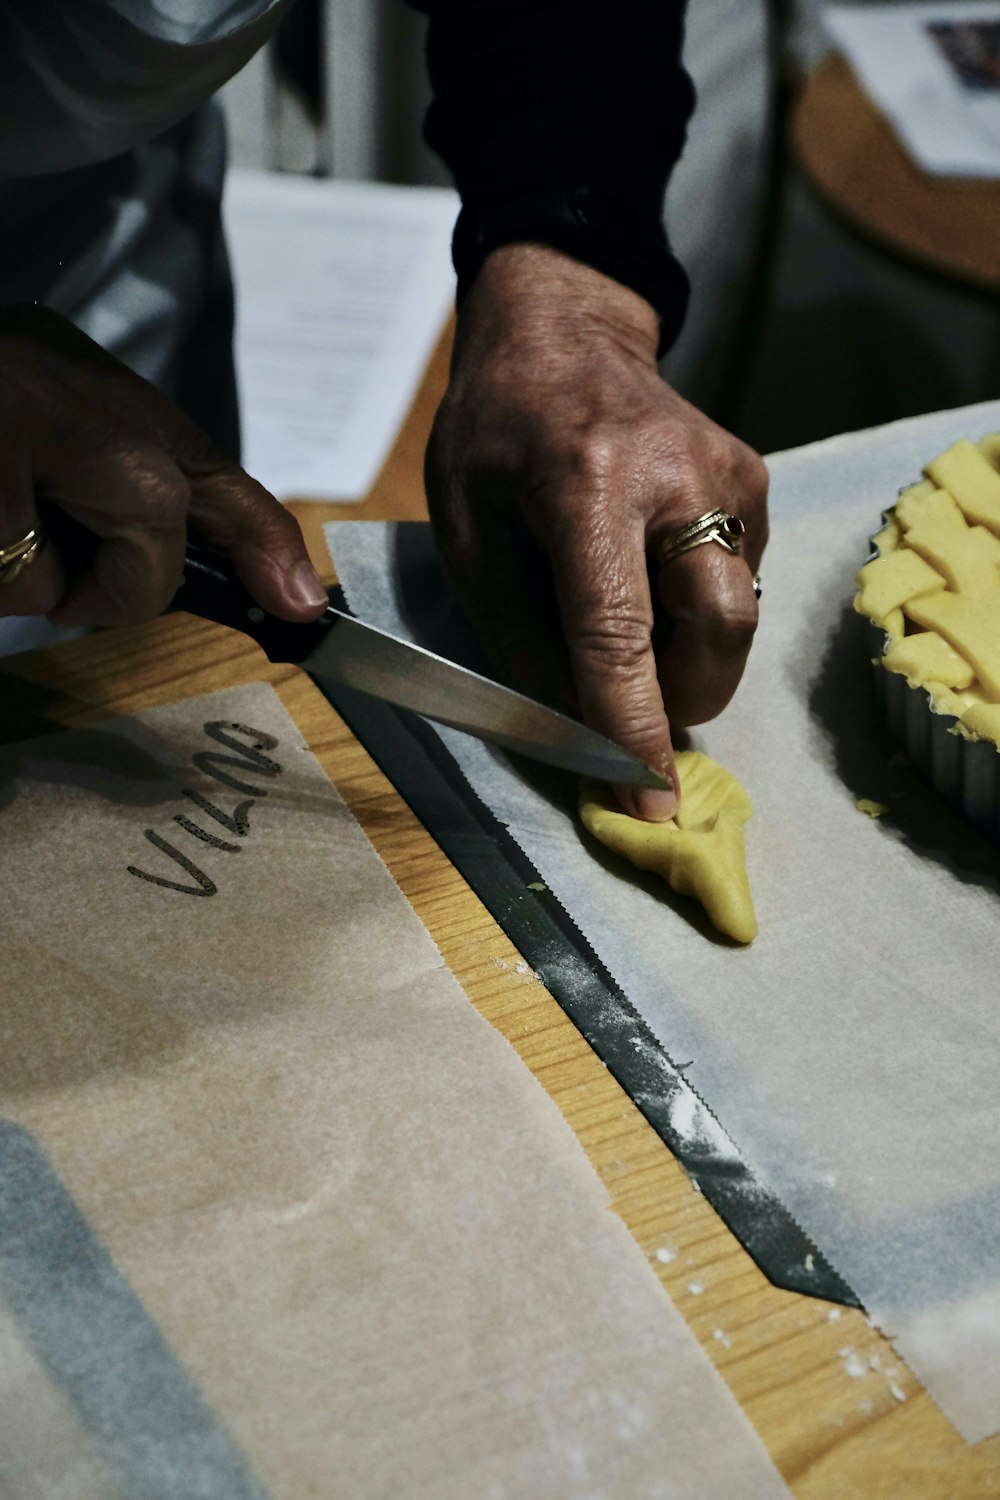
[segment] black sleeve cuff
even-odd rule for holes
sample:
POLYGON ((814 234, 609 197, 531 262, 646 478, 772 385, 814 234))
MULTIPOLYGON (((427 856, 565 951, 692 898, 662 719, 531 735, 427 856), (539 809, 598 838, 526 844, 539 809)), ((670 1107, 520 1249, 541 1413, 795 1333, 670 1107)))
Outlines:
POLYGON ((453 258, 458 278, 458 306, 488 254, 502 245, 519 242, 541 243, 560 250, 634 290, 654 307, 660 321, 659 358, 669 349, 680 331, 687 305, 689 280, 671 252, 660 220, 652 227, 632 220, 620 205, 612 204, 591 188, 537 191, 494 204, 466 202, 457 223, 453 240, 453 258))
POLYGON ((661 318, 663 348, 677 336, 686 303, 687 280, 671 254, 662 227, 663 198, 669 175, 681 152, 694 95, 681 61, 684 0, 409 0, 429 14, 428 59, 434 95, 426 123, 426 138, 451 168, 465 206, 455 235, 455 262, 463 292, 487 253, 502 244, 528 239, 554 246, 633 288, 651 302, 661 318))

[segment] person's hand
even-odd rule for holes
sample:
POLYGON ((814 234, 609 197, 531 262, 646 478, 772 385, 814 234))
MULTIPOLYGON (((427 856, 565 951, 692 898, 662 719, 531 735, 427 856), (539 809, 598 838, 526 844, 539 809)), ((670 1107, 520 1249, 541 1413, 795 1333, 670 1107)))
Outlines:
POLYGON ((123 366, 65 320, 45 308, 28 307, 0 311, 0 548, 11 546, 43 521, 47 537, 36 558, 11 581, 0 584, 0 616, 38 614, 60 625, 114 625, 148 620, 168 607, 179 585, 189 521, 204 541, 228 552, 242 581, 262 606, 285 619, 314 619, 328 603, 293 517, 157 390, 123 366))
MULTIPOLYGON (((432 519, 450 581, 499 671, 518 687, 572 711, 676 782, 668 718, 681 727, 703 722, 723 710, 741 679, 757 621, 754 579, 767 538, 766 471, 760 457, 689 405, 662 380, 656 367, 657 319, 651 307, 633 291, 547 247, 516 244, 488 256, 462 304, 451 379, 428 448, 427 487, 432 519), (716 508, 740 517, 747 527, 742 558, 711 542, 659 566, 656 547, 683 525, 716 508), (546 610, 544 573, 552 577, 558 617, 546 610)), ((625 809, 643 818, 662 819, 676 811, 676 794, 618 788, 625 809)))

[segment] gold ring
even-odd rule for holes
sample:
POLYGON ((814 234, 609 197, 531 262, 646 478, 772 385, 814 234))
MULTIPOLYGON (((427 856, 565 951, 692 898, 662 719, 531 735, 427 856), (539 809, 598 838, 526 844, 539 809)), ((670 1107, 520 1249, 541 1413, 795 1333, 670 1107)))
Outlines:
POLYGON ((14 582, 24 568, 36 559, 44 543, 44 530, 39 526, 30 530, 18 541, 0 549, 0 586, 5 586, 14 582))
POLYGON ((740 556, 746 529, 742 520, 721 510, 714 510, 699 517, 668 536, 660 543, 657 556, 661 565, 697 547, 709 542, 716 542, 732 555, 740 556))

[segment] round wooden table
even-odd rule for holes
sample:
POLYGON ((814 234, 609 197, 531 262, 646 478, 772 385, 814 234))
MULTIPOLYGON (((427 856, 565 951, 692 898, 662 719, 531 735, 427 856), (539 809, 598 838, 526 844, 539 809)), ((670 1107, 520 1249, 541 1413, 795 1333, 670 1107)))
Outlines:
POLYGON ((857 81, 847 62, 835 55, 825 60, 809 78, 792 112, 792 135, 796 153, 811 181, 833 209, 859 231, 882 246, 933 271, 987 291, 1000 291, 1000 180, 941 178, 924 173, 907 155, 890 126, 857 81))

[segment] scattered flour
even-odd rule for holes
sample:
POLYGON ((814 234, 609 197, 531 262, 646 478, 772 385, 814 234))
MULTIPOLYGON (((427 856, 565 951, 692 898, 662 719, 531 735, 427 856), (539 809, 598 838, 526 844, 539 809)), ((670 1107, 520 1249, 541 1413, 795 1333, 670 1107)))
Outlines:
POLYGON ((868 1372, 868 1366, 864 1359, 852 1348, 848 1346, 838 1351, 843 1363, 845 1373, 851 1378, 856 1379, 865 1376, 868 1372))
POLYGON ((662 1264, 668 1264, 675 1260, 678 1252, 675 1248, 667 1246, 661 1246, 654 1252, 656 1261, 662 1264))
POLYGON ((494 967, 505 973, 511 973, 521 976, 528 976, 533 979, 537 977, 529 964, 524 959, 519 959, 515 962, 496 955, 492 960, 494 967))

